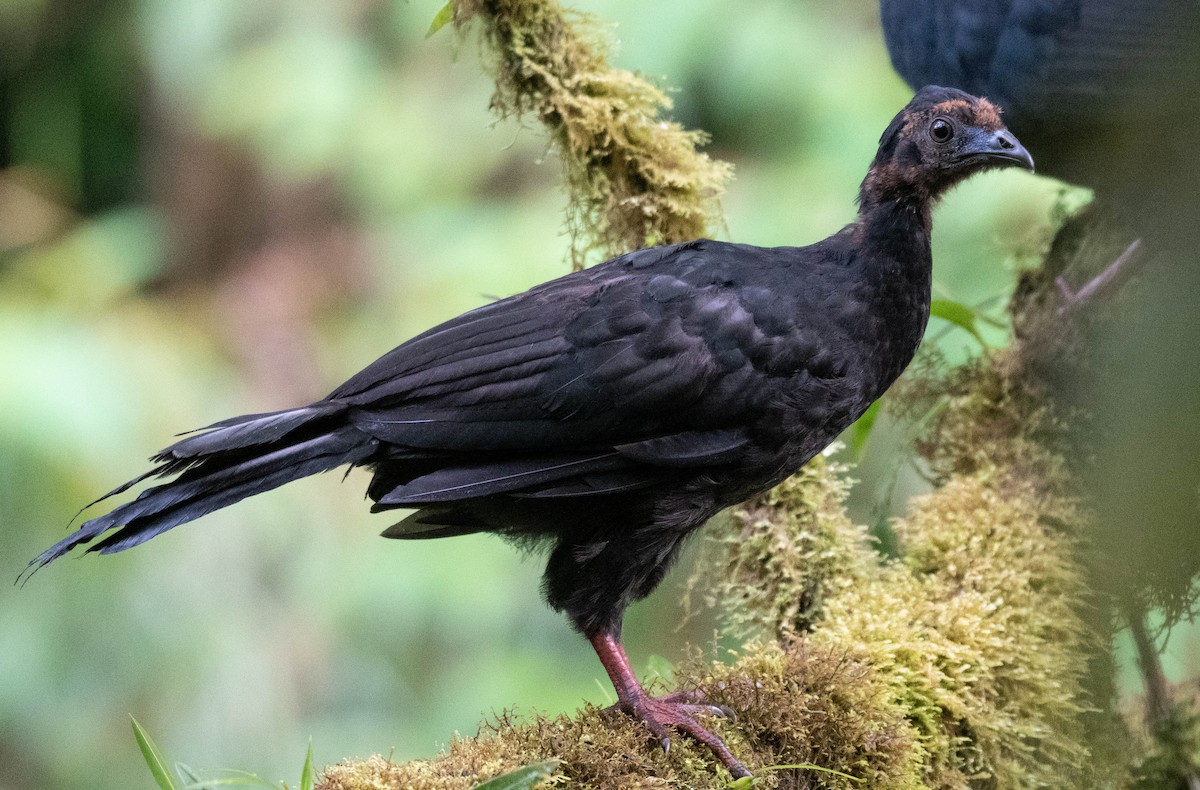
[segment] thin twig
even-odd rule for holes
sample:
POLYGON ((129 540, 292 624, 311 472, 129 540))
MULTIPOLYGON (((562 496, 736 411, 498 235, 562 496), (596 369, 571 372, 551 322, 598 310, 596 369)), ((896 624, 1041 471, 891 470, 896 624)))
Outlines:
MULTIPOLYGON (((1169 735, 1172 727, 1173 707, 1170 693, 1158 650, 1148 631, 1145 610, 1139 606, 1131 603, 1126 606, 1125 614, 1137 651, 1137 662, 1145 685, 1147 716, 1151 731, 1159 738, 1169 735)), ((1200 774, 1190 760, 1185 770, 1188 790, 1200 790, 1200 774)))
POLYGON ((1120 255, 1101 272, 1074 292, 1063 276, 1056 277, 1056 281, 1063 303, 1058 309, 1057 313, 1061 315, 1074 308, 1085 303, 1097 295, 1097 293, 1113 283, 1123 268, 1127 267, 1142 244, 1140 239, 1134 239, 1120 255))

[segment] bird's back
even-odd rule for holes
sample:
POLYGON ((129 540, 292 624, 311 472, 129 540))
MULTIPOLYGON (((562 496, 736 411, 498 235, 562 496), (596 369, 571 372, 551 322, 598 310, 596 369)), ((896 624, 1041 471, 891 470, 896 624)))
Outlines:
POLYGON ((353 405, 347 419, 386 448, 370 491, 377 508, 425 508, 393 536, 421 537, 484 529, 533 532, 557 529, 539 515, 574 498, 587 498, 602 509, 646 511, 653 499, 674 490, 711 488, 713 508, 731 504, 793 472, 859 416, 909 362, 922 332, 928 300, 928 272, 908 283, 893 273, 875 279, 854 249, 854 234, 846 232, 806 248, 762 248, 705 240, 639 251, 469 313, 396 349, 330 396, 353 405), (446 372, 433 372, 425 345, 439 349, 446 372))

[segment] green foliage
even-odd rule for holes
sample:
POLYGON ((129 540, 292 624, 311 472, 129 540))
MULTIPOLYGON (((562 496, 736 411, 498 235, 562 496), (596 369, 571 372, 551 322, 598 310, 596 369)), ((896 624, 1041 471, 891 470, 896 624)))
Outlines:
POLYGON ((552 760, 522 767, 477 785, 472 790, 533 790, 554 774, 560 763, 556 760, 552 760))
POLYGON ((312 743, 310 738, 308 745, 304 762, 302 769, 299 790, 313 790, 315 783, 315 773, 313 763, 313 758, 312 743))
POLYGON ((1147 728, 1141 728, 1139 750, 1141 757, 1134 766, 1131 790, 1162 790, 1166 788, 1189 787, 1189 777, 1196 775, 1200 759, 1200 698, 1193 689, 1181 690, 1180 698, 1165 713, 1164 720, 1154 733, 1147 728))
POLYGON ((726 626, 744 638, 788 639, 807 630, 821 616, 826 601, 873 571, 874 554, 862 551, 863 532, 848 520, 842 504, 849 490, 848 467, 818 458, 776 488, 736 512, 735 528, 716 537, 726 552, 725 566, 709 596, 709 605, 720 605, 726 626))
POLYGON ((861 458, 866 450, 867 442, 874 427, 881 409, 880 402, 876 401, 869 406, 867 410, 848 430, 850 448, 855 458, 861 458))
POLYGON ((453 20, 453 1, 446 3, 437 13, 431 23, 429 29, 426 34, 426 38, 431 37, 453 20))
MULTIPOLYGON (((480 77, 474 51, 444 33, 423 43, 434 3, 311 3, 55 3, 4 4, 0 101, 12 126, 0 192, 0 357, 9 378, 0 390, 0 518, 0 550, 13 569, 58 537, 77 508, 131 474, 175 433, 239 412, 278 408, 324 392, 379 353, 442 318, 562 272, 561 195, 540 129, 486 121, 490 81, 480 77), (209 251, 220 276, 181 293, 164 290, 159 279, 182 246, 209 251), (263 357, 246 356, 240 333, 256 348, 277 334, 303 339, 292 360, 284 387, 263 374, 263 357), (230 321, 229 297, 255 291, 261 313, 295 320, 261 337, 230 321), (278 265, 314 254, 318 264, 350 260, 327 284, 278 265), (313 315, 295 315, 288 300, 298 291, 339 297, 313 315), (219 222, 206 228, 190 221, 217 208, 219 222), (251 247, 231 246, 244 231, 251 247)), ((206 764, 252 766, 260 776, 287 775, 294 757, 285 746, 315 731, 329 754, 394 748, 397 761, 429 754, 451 731, 473 732, 480 711, 518 702, 554 713, 612 694, 602 673, 560 618, 538 603, 536 567, 484 538, 401 549, 374 540, 381 526, 363 513, 360 481, 312 480, 214 516, 128 554, 67 564, 0 600, 0 740, 5 779, 16 786, 123 788, 145 785, 145 766, 125 748, 130 700, 206 764)), ((583 40, 621 38, 611 61, 673 86, 674 120, 711 131, 721 157, 738 162, 738 180, 725 199, 729 237, 764 244, 804 243, 824 236, 853 216, 851 197, 882 126, 908 96, 888 65, 872 6, 795 2, 746 5, 733 14, 718 0, 595 4, 599 26, 564 12, 583 40)), ((969 305, 1012 288, 1012 270, 999 264, 1014 240, 1040 226, 1053 183, 1000 174, 963 187, 937 211, 937 277, 969 305)), ((626 630, 630 651, 653 650, 674 660, 713 633, 704 619, 677 633, 673 589, 634 611, 626 630)), ((628 783, 687 753, 694 786, 715 782, 708 757, 679 740, 669 760, 633 764, 628 783)), ((879 487, 869 467, 887 449, 878 430, 858 475, 867 494, 879 487)), ((629 748, 653 753, 645 734, 632 726, 629 748)), ((176 785, 200 782, 196 773, 176 763, 176 785)), ((251 780, 222 772, 211 783, 251 780)), ((960 394, 981 409, 995 402, 960 394)))
POLYGON ((977 325, 977 318, 976 311, 959 302, 946 299, 933 299, 930 304, 930 311, 931 317, 939 318, 963 329, 978 341, 980 345, 986 348, 987 344, 979 332, 977 325))

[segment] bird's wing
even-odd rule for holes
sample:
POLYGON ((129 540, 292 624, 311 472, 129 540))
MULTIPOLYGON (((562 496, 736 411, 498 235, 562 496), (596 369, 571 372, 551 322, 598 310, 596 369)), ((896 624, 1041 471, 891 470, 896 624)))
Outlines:
POLYGON ((738 273, 732 269, 734 245, 700 242, 641 251, 465 314, 401 346, 340 387, 330 398, 351 405, 350 418, 356 428, 396 449, 372 495, 383 505, 418 504, 519 491, 547 496, 618 488, 631 484, 624 472, 634 467, 668 470, 734 461, 751 441, 744 428, 769 404, 775 390, 818 346, 798 336, 794 315, 767 288, 749 284, 744 260, 738 273))

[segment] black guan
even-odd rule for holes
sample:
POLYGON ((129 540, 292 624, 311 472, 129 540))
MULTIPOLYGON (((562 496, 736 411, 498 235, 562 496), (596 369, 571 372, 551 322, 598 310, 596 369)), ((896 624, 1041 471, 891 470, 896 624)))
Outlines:
POLYGON ((767 248, 705 240, 639 250, 466 313, 401 344, 311 406, 223 420, 162 450, 150 471, 110 493, 117 494, 152 477, 172 477, 81 527, 31 562, 33 571, 82 544, 103 554, 126 550, 184 522, 296 479, 346 465, 370 468, 373 511, 412 507, 416 511, 382 533, 388 538, 423 539, 485 531, 548 548, 545 596, 592 643, 615 686, 620 707, 641 720, 666 747, 670 727, 704 742, 736 777, 749 773, 720 739, 695 721, 695 714, 722 712, 684 694, 651 698, 635 678, 620 641, 623 612, 659 584, 686 539, 716 513, 782 481, 823 449, 882 395, 911 361, 930 315, 932 205, 939 196, 972 173, 1003 166, 1033 167, 1032 158, 1005 128, 994 105, 957 90, 924 87, 887 127, 859 194, 859 217, 841 231, 810 246, 767 248))

